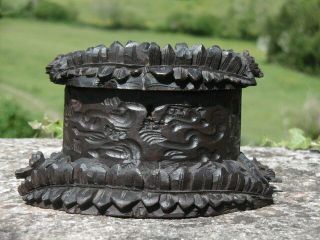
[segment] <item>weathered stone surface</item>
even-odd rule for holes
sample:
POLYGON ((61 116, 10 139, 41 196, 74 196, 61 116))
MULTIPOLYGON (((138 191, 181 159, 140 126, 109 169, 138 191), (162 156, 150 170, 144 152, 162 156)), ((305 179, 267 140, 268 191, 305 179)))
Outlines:
POLYGON ((255 157, 264 164, 274 169, 278 177, 282 178, 282 183, 274 183, 283 192, 275 194, 275 204, 257 210, 233 213, 211 218, 202 218, 179 220, 150 220, 126 219, 98 216, 73 215, 62 212, 37 208, 26 205, 18 194, 17 189, 20 181, 15 178, 14 171, 28 164, 28 160, 32 153, 40 150, 45 153, 46 157, 53 152, 61 150, 61 141, 49 139, 0 139, 0 239, 90 239, 220 239, 318 239, 320 234, 320 153, 305 151, 291 151, 279 148, 261 148, 243 147, 242 149, 248 157, 255 157))

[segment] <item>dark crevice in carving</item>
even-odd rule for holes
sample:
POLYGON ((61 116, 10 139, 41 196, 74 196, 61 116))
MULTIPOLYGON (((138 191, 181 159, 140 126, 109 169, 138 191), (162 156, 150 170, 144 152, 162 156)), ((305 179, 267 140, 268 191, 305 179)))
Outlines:
POLYGON ((147 116, 145 117, 149 118, 152 118, 152 112, 154 111, 155 107, 152 105, 150 104, 146 106, 147 116))

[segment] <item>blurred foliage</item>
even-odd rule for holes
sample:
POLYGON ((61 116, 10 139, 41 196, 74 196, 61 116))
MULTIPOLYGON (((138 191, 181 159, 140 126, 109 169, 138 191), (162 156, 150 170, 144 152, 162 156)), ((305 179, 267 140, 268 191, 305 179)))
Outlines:
POLYGON ((320 151, 320 135, 319 138, 313 141, 310 137, 306 136, 305 132, 301 129, 297 128, 293 128, 289 130, 289 136, 287 140, 284 140, 280 142, 277 142, 268 138, 264 138, 261 144, 261 146, 270 147, 283 147, 294 150, 301 149, 308 149, 320 151))
POLYGON ((11 2, 7 0, 0 0, 0 15, 1 17, 6 16, 11 16, 11 14, 18 12, 21 7, 22 6, 20 6, 15 3, 12 3, 15 1, 11 1, 11 2))
POLYGON ((320 10, 320 0, 287 0, 276 17, 269 19, 266 28, 266 33, 269 37, 268 58, 271 61, 277 61, 283 64, 304 72, 320 74, 320 16, 319 18, 320 10))
POLYGON ((75 9, 71 7, 64 6, 53 1, 47 0, 20 0, 16 1, 4 0, 0 0, 0 12, 3 16, 12 17, 33 17, 41 20, 60 21, 68 22, 69 21, 76 21, 77 17, 77 13, 75 9))
POLYGON ((133 2, 128 0, 18 0, 14 1, 8 0, 2 0, 4 3, 0 9, 5 8, 6 16, 34 16, 46 20, 75 20, 75 15, 79 12, 79 17, 77 21, 93 26, 110 28, 111 29, 145 29, 187 33, 195 35, 210 36, 244 39, 257 39, 261 34, 266 18, 275 14, 278 6, 285 0, 278 0, 271 5, 269 1, 261 0, 195 0, 183 1, 161 0, 157 1, 141 0, 137 0, 133 2))
POLYGON ((158 27, 158 30, 172 32, 177 32, 186 33, 190 34, 203 36, 218 35, 220 34, 220 20, 216 17, 212 15, 193 15, 189 13, 179 12, 173 14, 168 16, 168 17, 164 23, 158 27))
POLYGON ((99 17, 102 21, 101 26, 104 27, 111 29, 137 29, 141 30, 143 29, 147 29, 147 27, 144 22, 145 21, 138 16, 138 15, 133 12, 126 10, 120 5, 119 5, 118 1, 108 1, 107 3, 104 1, 97 1, 94 6, 95 6, 96 12, 99 17))
POLYGON ((42 120, 38 121, 38 120, 31 121, 35 117, 32 113, 28 112, 23 109, 15 102, 13 98, 6 96, 1 96, 0 101, 0 138, 20 138, 39 137, 62 138, 63 130, 62 129, 63 124, 61 120, 53 120, 45 116, 42 120))
POLYGON ((32 117, 30 113, 25 111, 17 104, 16 104, 12 98, 1 96, 0 101, 0 138, 25 138, 34 136, 35 132, 27 123, 32 117))
POLYGON ((289 114, 292 116, 290 116, 291 122, 290 121, 288 125, 295 126, 301 129, 305 132, 308 137, 309 135, 311 139, 317 139, 320 135, 320 99, 316 97, 309 97, 305 102, 303 107, 297 111, 293 113, 289 114))
POLYGON ((29 124, 34 131, 35 129, 35 133, 34 137, 47 138, 62 138, 63 134, 63 124, 61 120, 53 120, 45 116, 42 120, 38 121, 39 120, 30 121, 29 124))
POLYGON ((44 20, 61 21, 75 21, 77 16, 77 13, 72 9, 74 8, 67 8, 60 5, 56 3, 45 0, 41 0, 36 3, 31 10, 33 13, 34 17, 44 20))
POLYGON ((262 0, 239 0, 234 2, 229 8, 227 12, 222 19, 222 25, 220 35, 222 37, 253 40, 258 38, 261 34, 263 30, 263 26, 267 20, 268 17, 274 14, 269 11, 268 1, 262 0))
MULTIPOLYGON (((269 2, 262 0, 238 0, 236 1, 227 1, 233 4, 229 4, 225 13, 218 16, 204 12, 182 11, 177 10, 166 17, 164 22, 160 24, 159 29, 163 31, 188 33, 189 34, 207 36, 212 36, 228 38, 253 40, 258 38, 263 32, 264 26, 268 17, 274 16, 274 12, 269 12, 269 2)), ((196 1, 190 1, 196 4, 200 4, 196 1)))

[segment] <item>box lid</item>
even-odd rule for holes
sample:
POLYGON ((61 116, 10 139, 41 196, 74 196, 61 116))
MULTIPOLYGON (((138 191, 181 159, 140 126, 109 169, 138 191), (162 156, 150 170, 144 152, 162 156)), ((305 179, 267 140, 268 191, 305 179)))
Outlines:
POLYGON ((241 88, 256 85, 256 78, 263 77, 263 74, 253 57, 250 56, 248 50, 241 53, 237 53, 232 50, 224 50, 215 45, 206 49, 203 45, 195 45, 189 48, 186 43, 180 43, 176 44, 174 49, 170 44, 162 48, 154 42, 148 43, 149 42, 139 43, 130 41, 124 46, 120 43, 116 41, 108 47, 101 45, 89 48, 85 50, 72 52, 58 56, 46 67, 46 71, 49 75, 52 82, 77 87, 147 90, 213 90, 241 88))

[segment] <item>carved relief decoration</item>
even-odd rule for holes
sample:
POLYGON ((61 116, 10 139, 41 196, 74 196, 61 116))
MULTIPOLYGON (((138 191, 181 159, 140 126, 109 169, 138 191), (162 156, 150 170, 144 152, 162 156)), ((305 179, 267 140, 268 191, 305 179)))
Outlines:
POLYGON ((218 106, 214 106, 205 108, 201 107, 195 107, 185 104, 174 104, 158 106, 154 109, 148 111, 142 104, 125 102, 121 101, 117 96, 113 98, 106 98, 100 105, 88 106, 82 106, 81 102, 73 99, 67 108, 65 122, 66 126, 65 131, 65 140, 64 149, 75 152, 77 157, 81 156, 98 158, 113 162, 125 162, 133 164, 137 164, 141 161, 198 161, 201 159, 206 159, 210 161, 219 161, 220 157, 219 150, 219 145, 225 134, 230 129, 232 115, 225 108, 218 106))

